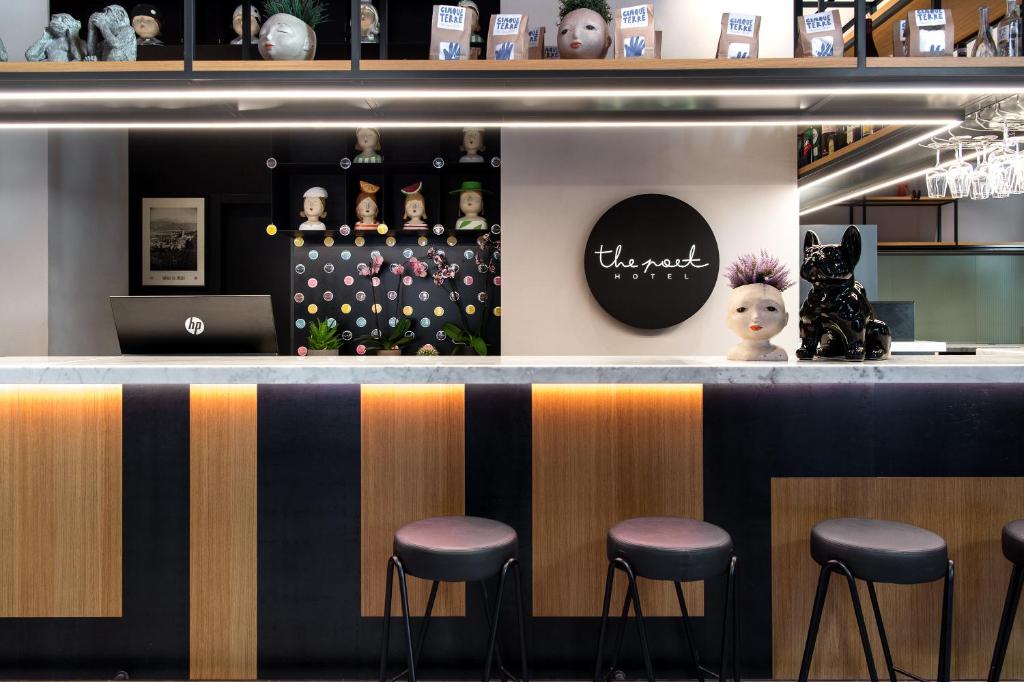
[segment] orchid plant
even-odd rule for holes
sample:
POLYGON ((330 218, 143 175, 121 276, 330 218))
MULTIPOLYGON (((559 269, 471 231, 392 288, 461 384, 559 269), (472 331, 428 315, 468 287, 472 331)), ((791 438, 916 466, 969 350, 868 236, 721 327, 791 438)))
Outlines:
POLYGON ((488 233, 480 236, 477 241, 480 250, 475 259, 476 266, 486 278, 486 284, 484 292, 484 309, 475 330, 470 324, 458 290, 457 267, 449 263, 443 250, 430 248, 427 255, 433 266, 432 276, 435 286, 448 291, 452 294, 451 298, 456 301, 461 320, 462 326, 450 323, 444 325, 444 330, 447 335, 457 346, 468 347, 481 356, 488 355, 488 348, 484 337, 492 314, 492 306, 491 302, 500 253, 500 239, 488 233))

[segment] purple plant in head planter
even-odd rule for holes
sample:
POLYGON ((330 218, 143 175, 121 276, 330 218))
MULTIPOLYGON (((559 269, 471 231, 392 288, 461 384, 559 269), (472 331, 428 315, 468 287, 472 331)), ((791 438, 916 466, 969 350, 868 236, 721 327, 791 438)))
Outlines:
POLYGON ((793 285, 788 268, 775 257, 762 250, 760 254, 743 254, 728 267, 724 276, 733 288, 728 305, 727 326, 743 340, 731 349, 727 355, 728 360, 751 361, 787 361, 788 356, 785 350, 771 343, 771 339, 782 331, 788 323, 789 316, 781 293, 793 285))

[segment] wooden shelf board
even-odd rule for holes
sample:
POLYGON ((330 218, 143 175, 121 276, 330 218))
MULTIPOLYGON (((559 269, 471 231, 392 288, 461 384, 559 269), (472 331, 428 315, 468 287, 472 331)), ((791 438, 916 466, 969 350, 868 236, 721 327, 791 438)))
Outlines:
POLYGON ((899 130, 901 126, 886 126, 870 135, 842 148, 827 156, 819 159, 798 169, 798 179, 812 173, 844 156, 867 146, 873 144, 899 130))
POLYGON ((869 207, 894 206, 900 206, 911 205, 929 207, 934 207, 952 204, 955 200, 950 198, 936 199, 923 198, 915 199, 909 196, 905 197, 897 196, 869 196, 860 201, 852 201, 841 205, 846 206, 851 206, 858 207, 865 204, 869 207))
POLYGON ((7 73, 27 73, 31 74, 40 73, 108 73, 113 74, 120 73, 169 72, 184 72, 184 61, 146 61, 124 62, 90 62, 82 61, 57 63, 51 62, 6 62, 0 63, 0 74, 7 73))
POLYGON ((244 60, 219 60, 197 61, 193 62, 193 71, 198 72, 303 72, 334 71, 346 72, 351 70, 351 62, 347 60, 280 61, 265 61, 260 59, 244 60))
POLYGON ((878 57, 867 59, 867 67, 872 68, 926 68, 930 67, 957 68, 977 68, 981 67, 994 68, 1024 67, 1024 57, 963 58, 950 57, 878 57))
POLYGON ((649 70, 653 71, 692 70, 819 68, 855 68, 855 60, 847 58, 761 58, 746 60, 689 59, 630 59, 574 60, 566 59, 505 61, 475 60, 442 62, 434 60, 364 60, 360 62, 360 71, 437 71, 486 72, 551 71, 594 71, 649 70))

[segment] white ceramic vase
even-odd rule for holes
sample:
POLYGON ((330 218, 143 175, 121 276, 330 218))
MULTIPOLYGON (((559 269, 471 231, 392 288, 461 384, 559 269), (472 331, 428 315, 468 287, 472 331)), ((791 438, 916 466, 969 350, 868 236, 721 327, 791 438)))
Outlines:
POLYGON ((745 361, 788 361, 788 356, 785 350, 771 343, 771 339, 780 333, 786 326, 789 320, 782 294, 777 288, 764 284, 748 284, 734 288, 730 294, 726 319, 728 327, 743 340, 730 349, 727 355, 728 360, 745 361))
POLYGON ((605 59, 612 42, 609 27, 604 18, 592 9, 580 8, 567 13, 562 19, 558 28, 558 45, 561 59, 605 59))

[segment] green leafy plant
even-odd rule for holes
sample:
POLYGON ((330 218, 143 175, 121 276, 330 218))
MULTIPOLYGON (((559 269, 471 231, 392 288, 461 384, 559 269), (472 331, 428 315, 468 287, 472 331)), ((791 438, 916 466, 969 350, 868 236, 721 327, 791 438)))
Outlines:
POLYGON ((327 10, 322 0, 264 0, 263 5, 265 18, 277 14, 288 14, 296 17, 314 29, 320 24, 329 21, 327 10))
POLYGON ((341 346, 341 341, 338 335, 337 325, 332 326, 318 318, 309 325, 308 340, 308 348, 312 350, 338 350, 341 346))
POLYGON ((396 326, 387 337, 383 337, 378 338, 371 335, 364 336, 357 339, 357 343, 363 345, 369 350, 398 350, 415 340, 415 337, 405 335, 412 327, 411 319, 403 318, 396 326))
POLYGON ((455 343, 458 349, 458 345, 470 347, 477 355, 484 356, 488 356, 488 350, 486 341, 481 337, 473 334, 465 329, 451 323, 446 323, 443 328, 447 336, 455 343))
POLYGON ((609 24, 612 20, 612 14, 610 6, 607 0, 560 0, 559 9, 559 16, 560 20, 569 13, 578 9, 589 9, 594 11, 601 15, 609 24))

